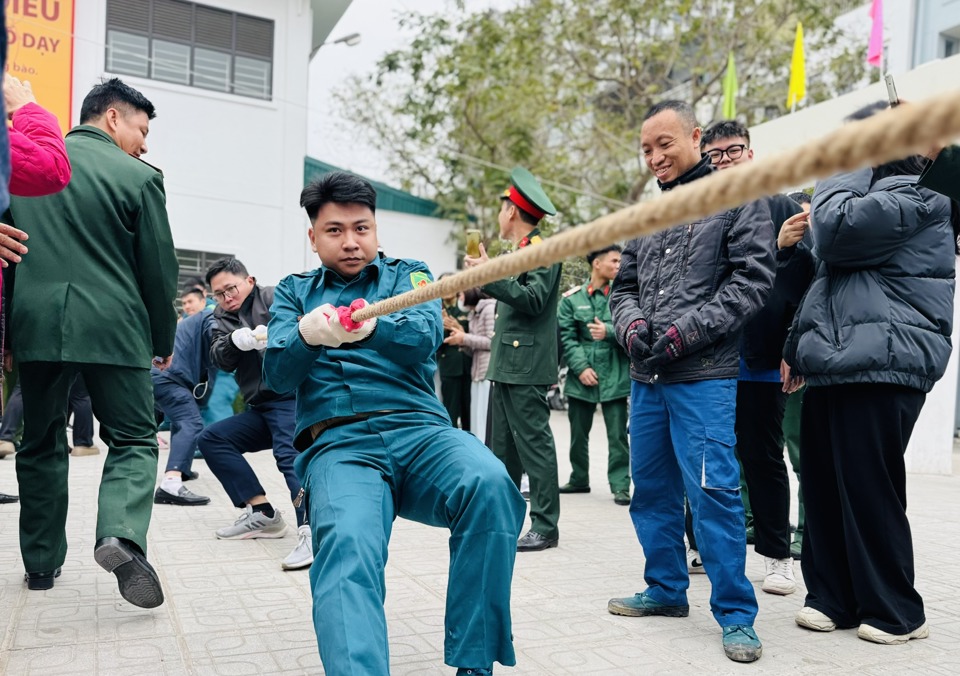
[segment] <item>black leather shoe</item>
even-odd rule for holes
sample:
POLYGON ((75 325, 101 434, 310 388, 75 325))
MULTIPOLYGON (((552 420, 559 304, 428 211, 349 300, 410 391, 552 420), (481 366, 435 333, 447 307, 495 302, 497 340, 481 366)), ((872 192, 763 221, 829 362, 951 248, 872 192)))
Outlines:
POLYGON ((159 487, 155 490, 154 504, 165 504, 187 506, 197 506, 209 504, 211 498, 195 494, 181 485, 177 494, 173 494, 166 491, 159 487))
POLYGON ((564 494, 589 493, 591 492, 591 488, 588 486, 577 486, 569 483, 559 487, 559 493, 564 494))
POLYGON ((116 575, 120 592, 123 598, 135 606, 146 608, 153 608, 162 604, 164 599, 162 590, 158 576, 143 554, 125 540, 114 537, 105 537, 97 540, 94 553, 95 561, 107 571, 116 575))
POLYGON ((28 573, 24 573, 24 579, 27 584, 28 589, 33 590, 48 590, 53 588, 55 578, 61 576, 61 569, 59 566, 55 571, 28 573))
POLYGON ((15 495, 6 494, 4 493, 0 493, 0 504, 5 504, 16 503, 19 501, 19 497, 15 495))
POLYGON ((614 501, 616 505, 626 506, 630 505, 631 499, 629 491, 619 491, 614 494, 614 501))
POLYGON ((188 472, 181 472, 182 477, 182 481, 186 481, 195 480, 199 478, 198 472, 194 471, 190 471, 188 472))
POLYGON ((549 539, 542 535, 532 531, 530 531, 522 537, 521 537, 517 544, 517 552, 538 551, 558 547, 558 538, 549 539))

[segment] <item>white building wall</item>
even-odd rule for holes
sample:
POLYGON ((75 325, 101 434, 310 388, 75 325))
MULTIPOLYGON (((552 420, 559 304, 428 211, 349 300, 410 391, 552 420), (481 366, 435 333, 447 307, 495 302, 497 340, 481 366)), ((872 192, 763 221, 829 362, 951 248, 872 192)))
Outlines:
POLYGON ((451 238, 453 223, 447 220, 427 217, 392 211, 378 210, 376 216, 379 241, 384 254, 390 257, 415 259, 426 263, 432 274, 436 277, 445 272, 456 272, 458 259, 457 245, 451 238))
MULTIPOLYGON (((957 400, 958 366, 956 346, 960 345, 960 326, 955 318, 953 336, 954 351, 945 374, 928 396, 913 434, 906 456, 907 469, 915 472, 952 474, 952 461, 955 405, 957 400)), ((766 157, 801 147, 808 141, 842 125, 845 117, 863 105, 886 98, 885 86, 881 83, 875 83, 860 90, 757 126, 751 129, 751 142, 757 157, 766 157)), ((916 102, 956 87, 960 70, 960 55, 930 62, 911 71, 898 75, 896 81, 899 97, 916 102)), ((955 302, 955 312, 960 306, 960 293, 955 302)))
MULTIPOLYGON (((306 220, 298 205, 302 187, 306 137, 308 60, 311 46, 312 16, 309 3, 302 0, 204 0, 201 4, 274 20, 273 100, 265 101, 119 74, 119 78, 143 92, 156 106, 158 116, 151 124, 146 160, 164 171, 169 213, 175 244, 179 248, 236 254, 262 283, 272 284, 287 274, 303 270, 306 259, 306 220)), ((76 3, 74 54, 74 124, 78 121, 81 102, 91 86, 110 74, 105 72, 106 0, 85 0, 76 3)))

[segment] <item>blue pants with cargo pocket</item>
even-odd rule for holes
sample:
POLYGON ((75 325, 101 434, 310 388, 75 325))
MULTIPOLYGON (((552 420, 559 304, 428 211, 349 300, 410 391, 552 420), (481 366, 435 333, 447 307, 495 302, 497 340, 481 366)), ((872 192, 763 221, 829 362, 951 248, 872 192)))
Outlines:
POLYGON ((635 488, 629 512, 644 552, 646 592, 656 601, 670 605, 686 605, 689 582, 684 543, 684 494, 688 495, 693 519, 693 526, 703 565, 712 585, 710 604, 715 620, 722 626, 753 625, 758 607, 753 587, 745 576, 746 540, 743 503, 739 494, 739 467, 734 451, 736 440, 734 431, 737 384, 734 378, 665 384, 632 383, 630 423, 632 476, 635 488))
MULTIPOLYGON (((445 622, 445 661, 449 666, 471 668, 515 664, 510 615, 510 594, 516 547, 527 505, 502 464, 474 435, 451 427, 446 419, 420 412, 395 412, 325 430, 297 460, 294 467, 307 493, 309 520, 313 530, 315 558, 310 572, 315 630, 326 675, 390 674, 384 601, 386 594, 384 575, 393 522, 397 516, 450 530, 445 622)), ((439 548, 424 560, 442 559, 448 552, 439 548)), ((441 573, 434 565, 429 572, 441 573)))

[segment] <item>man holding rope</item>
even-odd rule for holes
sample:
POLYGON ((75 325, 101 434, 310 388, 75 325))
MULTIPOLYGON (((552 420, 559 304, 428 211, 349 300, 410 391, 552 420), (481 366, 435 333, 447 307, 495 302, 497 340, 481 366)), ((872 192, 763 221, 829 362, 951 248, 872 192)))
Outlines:
MULTIPOLYGON (((645 590, 631 597, 610 599, 607 610, 616 615, 686 617, 690 611, 685 592, 689 585, 684 546, 684 492, 688 496, 704 568, 712 584, 711 611, 722 628, 724 653, 733 661, 752 662, 760 658, 763 647, 753 628, 757 607, 755 593, 745 574, 746 543, 734 430, 739 354, 739 329, 763 305, 772 288, 775 273, 774 238, 769 209, 763 200, 632 241, 626 246, 610 302, 617 338, 631 358, 631 466, 635 490, 629 510, 645 555, 645 590)), ((648 110, 640 133, 644 159, 664 192, 713 173, 710 158, 700 154, 701 133, 691 106, 681 101, 665 101, 648 110)))
POLYGON ((366 305, 430 283, 432 278, 424 263, 379 256, 374 189, 365 179, 335 171, 306 186, 300 198, 310 220, 309 239, 324 266, 311 272, 288 276, 276 287, 263 370, 265 384, 278 393, 297 391, 295 447, 302 451, 294 466, 306 492, 317 554, 310 574, 314 603, 314 619, 322 662, 327 676, 389 673, 384 574, 392 525, 396 515, 451 530, 444 660, 463 676, 489 676, 494 660, 509 666, 516 664, 511 634, 510 593, 517 539, 524 520, 525 502, 500 461, 474 436, 454 427, 434 391, 435 353, 444 339, 440 303, 432 302, 357 323, 351 313, 366 305))

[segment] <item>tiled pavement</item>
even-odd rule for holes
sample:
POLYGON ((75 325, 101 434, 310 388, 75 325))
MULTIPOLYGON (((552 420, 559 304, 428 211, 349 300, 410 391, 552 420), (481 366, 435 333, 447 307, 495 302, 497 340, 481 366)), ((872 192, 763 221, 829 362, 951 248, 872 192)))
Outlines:
MULTIPOLYGON (((122 601, 112 577, 97 567, 92 558, 97 483, 104 457, 71 458, 69 550, 63 574, 52 591, 27 592, 17 545, 18 505, 0 505, 0 617, 3 621, 0 674, 55 676, 61 675, 158 676, 322 673, 312 630, 307 572, 283 572, 278 564, 296 542, 292 529, 285 539, 232 542, 215 540, 212 532, 238 515, 201 460, 196 465, 202 476, 190 488, 213 497, 212 505, 196 508, 156 506, 150 534, 149 557, 161 575, 167 600, 158 610, 141 610, 122 601)), ((605 489, 602 422, 598 417, 591 461, 594 493, 562 497, 561 547, 545 552, 518 555, 512 608, 519 665, 514 669, 497 667, 497 674, 537 675, 572 674, 848 674, 960 674, 960 477, 910 476, 908 493, 917 554, 918 587, 925 600, 932 638, 902 646, 878 646, 858 640, 852 630, 820 635, 798 629, 792 621, 803 593, 781 598, 759 592, 763 561, 752 552, 748 558, 748 576, 757 586, 761 609, 756 628, 764 642, 764 658, 752 665, 736 665, 723 658, 718 629, 708 611, 709 584, 704 576, 693 576, 690 593, 691 616, 685 619, 615 617, 606 612, 606 600, 642 589, 642 556, 625 508, 616 506, 605 489)), ((393 536, 387 574, 392 673, 397 674, 453 674, 442 662, 442 626, 448 553, 445 532, 399 520, 393 536)), ((277 503, 286 491, 269 453, 259 453, 252 462, 277 503)), ((555 413, 552 422, 560 450, 561 480, 567 477, 565 414, 555 413)), ((13 458, 0 461, 0 490, 15 489, 13 458)))

